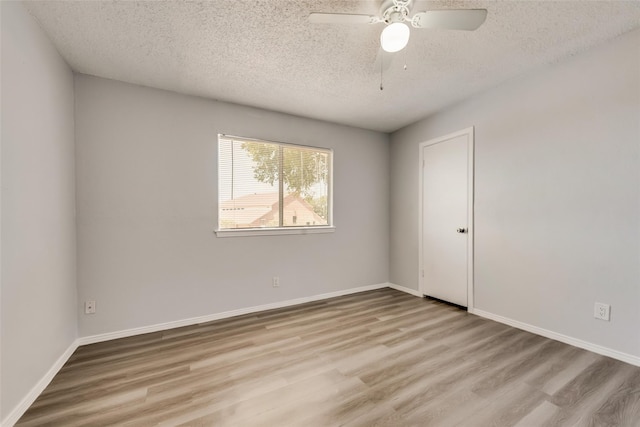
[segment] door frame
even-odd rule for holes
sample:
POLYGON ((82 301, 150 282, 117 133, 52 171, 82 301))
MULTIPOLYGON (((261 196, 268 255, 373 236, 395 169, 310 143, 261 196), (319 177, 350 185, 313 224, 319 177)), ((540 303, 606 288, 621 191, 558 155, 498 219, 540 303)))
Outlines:
POLYGON ((419 144, 419 216, 418 220, 419 238, 419 268, 418 272, 419 282, 419 292, 424 295, 424 290, 423 225, 423 182, 424 148, 460 136, 466 135, 468 143, 467 150, 468 177, 467 220, 468 235, 467 246, 467 310, 473 313, 474 301, 474 221, 474 126, 436 138, 423 142, 419 144))

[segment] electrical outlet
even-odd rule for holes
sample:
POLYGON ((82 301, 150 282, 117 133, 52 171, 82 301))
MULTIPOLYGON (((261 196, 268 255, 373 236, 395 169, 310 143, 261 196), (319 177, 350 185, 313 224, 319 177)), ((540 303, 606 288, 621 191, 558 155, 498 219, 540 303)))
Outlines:
POLYGON ((609 304, 599 303, 595 303, 594 312, 594 317, 597 319, 608 321, 610 320, 610 306, 609 304))
POLYGON ((85 314, 95 314, 96 312, 96 302, 94 301, 85 301, 85 314))
POLYGON ((272 280, 272 285, 275 289, 276 288, 280 286, 279 278, 278 276, 274 276, 272 280))

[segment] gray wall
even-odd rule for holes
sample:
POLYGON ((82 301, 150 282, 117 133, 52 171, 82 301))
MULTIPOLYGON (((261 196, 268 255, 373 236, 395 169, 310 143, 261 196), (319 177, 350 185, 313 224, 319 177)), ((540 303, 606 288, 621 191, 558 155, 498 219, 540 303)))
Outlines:
POLYGON ((2 207, 1 270, 1 419, 5 418, 38 382, 76 338, 75 192, 74 163, 73 74, 21 3, 1 2, 1 121, 2 125, 1 196, 2 207))
POLYGON ((476 133, 475 218, 475 306, 479 309, 636 356, 640 356, 640 119, 640 31, 634 31, 608 44, 505 84, 394 133, 391 138, 391 197, 390 282, 418 289, 418 144, 424 141, 474 125, 476 133), (612 304, 610 323, 593 319, 595 301, 612 304))
POLYGON ((389 191, 388 156, 388 135, 188 96, 76 74, 77 207, 78 213, 78 304, 80 335, 84 336, 128 329, 379 283, 388 282, 389 191), (222 133, 330 148, 334 148, 334 207, 335 233, 328 234, 217 238, 213 232, 217 216, 217 133, 222 133), (97 314, 83 315, 81 303, 89 299, 97 301, 97 314), (280 278, 280 288, 273 289, 270 279, 277 274, 280 278))

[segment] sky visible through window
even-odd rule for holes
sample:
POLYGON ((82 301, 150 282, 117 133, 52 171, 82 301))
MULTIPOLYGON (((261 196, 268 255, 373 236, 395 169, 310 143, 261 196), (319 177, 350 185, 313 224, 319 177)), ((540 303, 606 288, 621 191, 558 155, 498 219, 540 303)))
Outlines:
MULTIPOLYGON (((273 185, 256 180, 253 175, 247 176, 248 175, 233 174, 234 187, 232 192, 232 173, 226 173, 220 175, 219 196, 220 200, 229 201, 233 192, 234 198, 256 193, 269 193, 278 191, 278 185, 273 185)), ((242 149, 240 144, 233 144, 233 168, 244 171, 253 170, 255 164, 248 154, 246 150, 242 149)), ((232 157, 230 153, 232 144, 230 142, 221 146, 222 150, 227 151, 226 156, 232 157)))

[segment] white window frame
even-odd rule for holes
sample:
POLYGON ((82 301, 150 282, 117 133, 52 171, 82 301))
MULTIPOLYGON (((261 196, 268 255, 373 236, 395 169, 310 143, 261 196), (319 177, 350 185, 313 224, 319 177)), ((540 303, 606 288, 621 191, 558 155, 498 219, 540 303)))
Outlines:
MULTIPOLYGON (((335 226, 333 220, 333 149, 320 147, 301 145, 254 138, 243 137, 225 134, 218 134, 217 145, 218 194, 216 203, 217 209, 217 227, 215 231, 217 237, 237 237, 281 235, 331 233, 335 231, 335 226), (327 199, 329 206, 327 215, 328 225, 272 227, 230 229, 220 229, 220 223, 220 139, 251 141, 270 144, 275 144, 280 146, 297 147, 305 149, 316 149, 330 152, 328 181, 327 186, 327 199)), ((280 203, 282 203, 283 193, 282 183, 280 180, 279 193, 280 203)))

